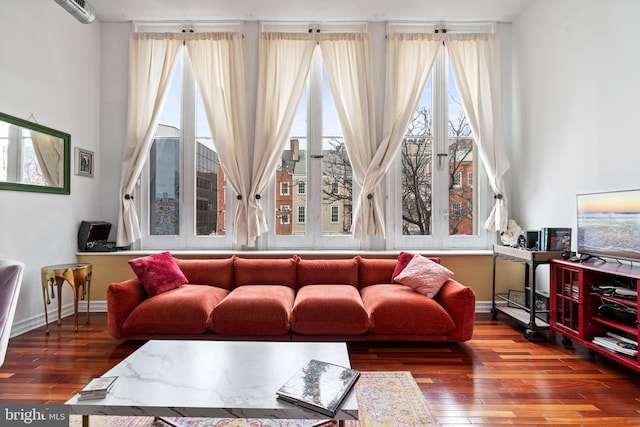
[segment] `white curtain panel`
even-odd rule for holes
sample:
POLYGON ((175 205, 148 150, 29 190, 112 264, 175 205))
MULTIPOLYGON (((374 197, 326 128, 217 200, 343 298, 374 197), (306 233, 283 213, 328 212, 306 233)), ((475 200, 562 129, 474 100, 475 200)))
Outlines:
POLYGON ((490 183, 495 195, 495 203, 485 224, 485 228, 492 231, 501 231, 505 229, 508 221, 508 211, 503 178, 510 165, 504 147, 502 132, 501 93, 499 42, 495 34, 452 34, 446 33, 445 40, 456 84, 478 148, 480 158, 487 172, 490 183))
POLYGON ((248 224, 247 241, 252 245, 256 238, 268 230, 268 226, 263 208, 260 202, 263 193, 271 181, 273 174, 281 158, 307 78, 317 40, 314 34, 304 34, 266 32, 261 34, 259 50, 259 78, 253 158, 252 182, 248 200, 248 224))
POLYGON ((238 200, 234 223, 234 243, 248 244, 247 208, 250 191, 251 174, 249 158, 250 154, 247 137, 247 112, 245 88, 242 37, 242 33, 187 33, 186 44, 203 101, 214 144, 228 184, 236 194, 238 200))
POLYGON ((373 234, 384 237, 381 194, 378 187, 364 186, 368 168, 376 150, 375 113, 372 85, 370 41, 367 33, 340 33, 336 34, 322 34, 319 39, 329 87, 333 97, 337 115, 343 134, 355 180, 362 190, 356 205, 352 227, 352 235, 359 240, 364 240, 367 234, 373 234))
POLYGON ((60 138, 45 134, 35 131, 31 131, 31 138, 38 163, 47 185, 55 187, 60 187, 64 179, 63 174, 64 170, 63 166, 64 160, 64 141, 60 138))
POLYGON ((120 201, 117 232, 117 246, 127 246, 142 237, 137 211, 134 203, 139 194, 140 176, 150 149, 161 112, 175 68, 178 54, 183 42, 183 35, 179 33, 132 33, 130 40, 128 121, 123 156, 120 190, 120 201))
POLYGON ((361 240, 368 234, 384 238, 385 234, 383 211, 379 185, 392 164, 401 146, 409 122, 416 109, 442 41, 442 34, 416 34, 392 33, 387 36, 387 52, 386 81, 382 136, 373 157, 368 163, 362 185, 363 190, 356 208, 354 227, 354 237, 361 240), (373 199, 367 199, 369 194, 373 195, 373 199))

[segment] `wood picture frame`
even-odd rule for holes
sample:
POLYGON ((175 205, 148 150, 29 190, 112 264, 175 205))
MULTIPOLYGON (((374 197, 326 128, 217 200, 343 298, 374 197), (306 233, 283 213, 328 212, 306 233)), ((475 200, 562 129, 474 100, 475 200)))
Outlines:
POLYGON ((75 174, 81 176, 90 177, 94 177, 94 164, 95 160, 93 151, 88 150, 76 147, 75 150, 75 174))

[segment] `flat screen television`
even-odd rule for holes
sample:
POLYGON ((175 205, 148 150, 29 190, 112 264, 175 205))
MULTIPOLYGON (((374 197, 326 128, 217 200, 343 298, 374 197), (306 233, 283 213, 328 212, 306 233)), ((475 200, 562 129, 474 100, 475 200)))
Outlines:
POLYGON ((576 199, 577 215, 577 251, 583 256, 601 257, 630 260, 640 260, 640 189, 584 194, 578 194, 576 199))

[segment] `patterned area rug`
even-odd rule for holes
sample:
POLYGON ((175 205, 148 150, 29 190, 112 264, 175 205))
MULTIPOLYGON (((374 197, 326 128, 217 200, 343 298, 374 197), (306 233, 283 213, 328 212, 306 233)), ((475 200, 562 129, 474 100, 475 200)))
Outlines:
MULTIPOLYGON (((404 426, 408 427, 421 426, 438 426, 439 424, 430 411, 426 400, 409 372, 363 372, 356 386, 356 392, 359 408, 359 421, 348 421, 344 424, 349 427, 380 426, 404 426)), ((172 424, 181 427, 296 427, 327 426, 332 424, 316 421, 247 419, 191 418, 166 418, 167 423, 148 417, 127 417, 93 416, 89 418, 91 427, 168 427, 172 424)), ((70 427, 81 427, 81 417, 71 415, 70 427)))

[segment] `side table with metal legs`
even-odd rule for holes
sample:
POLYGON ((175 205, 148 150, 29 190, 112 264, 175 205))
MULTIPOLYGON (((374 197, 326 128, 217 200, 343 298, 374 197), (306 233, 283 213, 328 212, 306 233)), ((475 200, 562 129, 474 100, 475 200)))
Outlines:
POLYGON ((46 266, 41 268, 42 280, 42 286, 46 324, 45 333, 49 334, 49 327, 47 305, 51 303, 51 298, 56 298, 54 284, 58 291, 58 316, 57 325, 61 325, 62 291, 62 287, 65 281, 71 286, 74 294, 74 310, 75 332, 78 332, 78 303, 79 295, 82 300, 87 299, 87 319, 86 323, 89 324, 90 320, 89 316, 90 310, 90 287, 92 271, 92 265, 88 263, 80 264, 74 263, 72 264, 63 264, 46 266))

